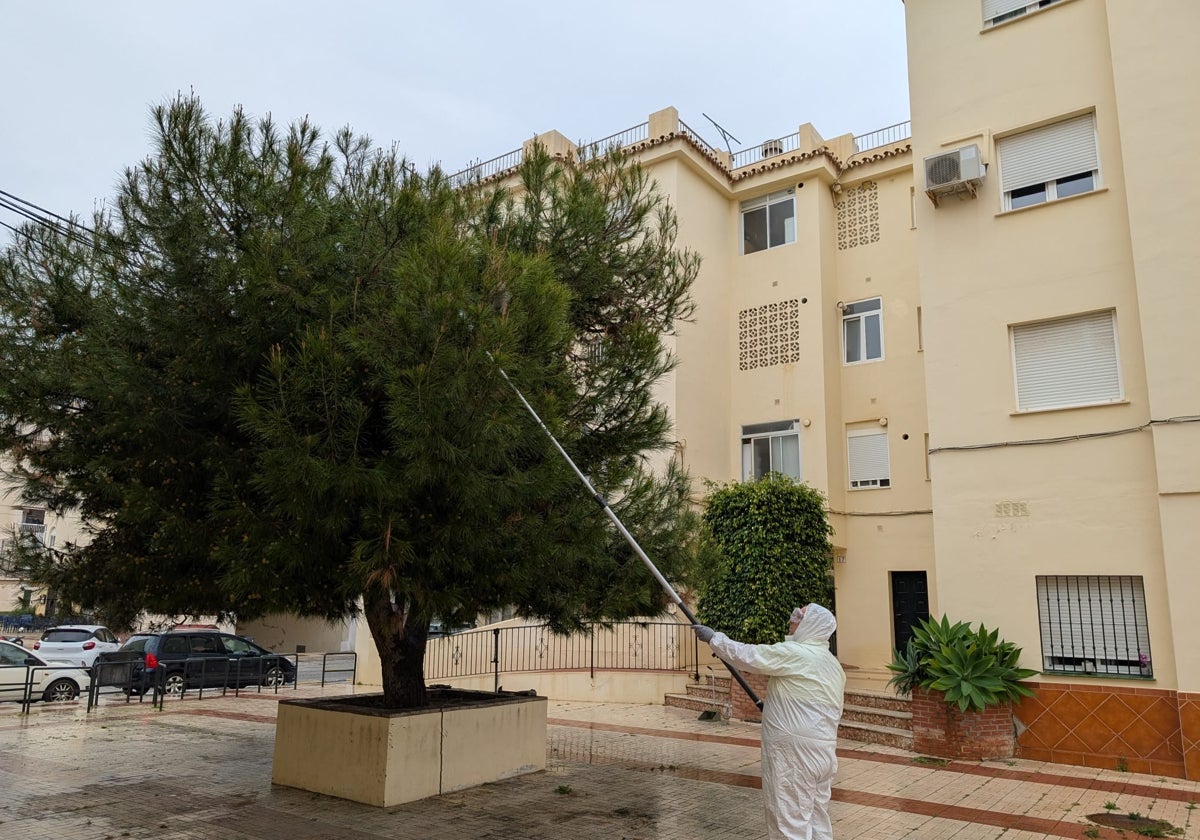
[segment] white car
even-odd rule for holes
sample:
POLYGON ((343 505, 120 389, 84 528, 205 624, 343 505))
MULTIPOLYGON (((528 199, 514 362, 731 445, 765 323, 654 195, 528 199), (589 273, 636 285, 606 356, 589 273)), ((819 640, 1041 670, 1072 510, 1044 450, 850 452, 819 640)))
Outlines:
POLYGON ((62 625, 45 630, 40 640, 34 642, 32 647, 39 655, 48 660, 66 662, 86 668, 91 668, 100 653, 117 651, 121 645, 115 635, 107 627, 96 625, 62 625))
POLYGON ((73 700, 90 687, 90 677, 88 672, 70 663, 52 662, 30 650, 6 641, 0 641, 0 700, 22 701, 28 684, 32 682, 32 699, 53 702, 73 700))

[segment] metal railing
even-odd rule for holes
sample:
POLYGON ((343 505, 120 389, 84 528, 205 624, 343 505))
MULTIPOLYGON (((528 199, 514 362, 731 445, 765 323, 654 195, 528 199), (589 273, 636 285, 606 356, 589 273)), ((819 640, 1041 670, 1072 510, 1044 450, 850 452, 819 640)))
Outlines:
POLYGON ((1039 619, 1041 627, 1043 672, 1111 676, 1154 677, 1142 576, 1072 576, 1050 575, 1036 577, 1039 619))
POLYGON ((756 146, 741 150, 732 155, 732 168, 736 169, 763 160, 797 150, 799 146, 799 131, 785 137, 767 140, 756 146))
POLYGON ((491 159, 487 161, 479 162, 449 176, 448 180, 455 189, 474 182, 485 180, 513 168, 520 166, 523 160, 523 147, 491 159))
POLYGON ((156 708, 162 709, 166 700, 192 696, 202 700, 206 693, 225 696, 231 689, 236 697, 244 690, 256 687, 258 694, 268 690, 277 694, 284 689, 296 689, 302 683, 319 683, 322 687, 335 682, 354 682, 357 674, 358 653, 349 651, 306 654, 275 654, 270 657, 257 657, 249 662, 240 658, 196 657, 159 665, 151 681, 147 682, 142 671, 143 655, 139 653, 121 653, 103 654, 92 668, 92 682, 88 692, 88 711, 97 705, 102 695, 121 694, 126 703, 137 697, 140 702, 149 694, 156 708), (291 682, 267 679, 280 659, 292 662, 294 677, 291 682))
MULTIPOLYGON (((81 688, 75 674, 83 669, 73 666, 60 664, 38 665, 28 664, 24 666, 25 672, 24 680, 19 689, 20 693, 18 697, 11 689, 0 691, 0 699, 19 702, 21 706, 21 714, 28 714, 31 706, 35 699, 44 695, 45 691, 49 690, 57 680, 50 680, 44 688, 40 685, 42 675, 57 672, 72 672, 67 675, 77 688, 81 688)), ((7 666, 19 668, 21 666, 7 666)))
POLYGON ((697 679, 698 645, 689 625, 672 622, 620 622, 608 626, 591 625, 588 632, 565 635, 554 633, 545 624, 474 630, 430 640, 427 647, 424 668, 427 681, 492 674, 498 689, 500 675, 536 671, 587 670, 593 675, 599 670, 688 671, 697 679))
POLYGON ((679 120, 679 129, 681 134, 688 138, 699 147, 715 158, 720 159, 719 151, 702 138, 700 134, 686 124, 683 120, 679 120))
POLYGON ((625 130, 608 136, 599 140, 579 144, 577 148, 577 157, 581 162, 602 156, 612 150, 632 145, 647 140, 649 135, 649 122, 645 122, 625 130))
POLYGON ((898 143, 911 137, 911 121, 909 120, 854 137, 856 150, 859 153, 887 145, 898 143))

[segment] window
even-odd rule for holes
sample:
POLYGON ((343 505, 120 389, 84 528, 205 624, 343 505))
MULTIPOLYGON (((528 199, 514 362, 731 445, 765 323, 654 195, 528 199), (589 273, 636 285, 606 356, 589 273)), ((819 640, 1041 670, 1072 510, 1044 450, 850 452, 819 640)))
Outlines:
POLYGON ((795 420, 742 426, 742 481, 757 480, 769 472, 778 472, 797 480, 801 479, 800 439, 795 420))
POLYGON ((1028 411, 1108 403, 1122 400, 1122 390, 1116 345, 1115 313, 1109 311, 1064 319, 1011 327, 1018 411, 1028 411))
POLYGON ((1143 582, 1141 576, 1037 576, 1036 581, 1043 661, 1043 670, 1092 674, 1153 676, 1143 582))
POLYGON ((748 254, 790 243, 795 242, 795 207, 793 189, 788 189, 742 204, 742 221, 743 253, 748 254))
POLYGON ((42 534, 45 530, 45 511, 42 509, 37 509, 27 508, 22 511, 22 519, 20 525, 20 530, 27 533, 42 534))
POLYGON ((1094 114, 1088 114, 1022 133, 999 139, 997 145, 1000 169, 1000 188, 1004 197, 1004 209, 1010 210, 1064 198, 1095 190, 1099 181, 1098 156, 1094 114))
POLYGON ((844 364, 851 364, 882 359, 883 352, 881 297, 845 305, 842 311, 844 348, 844 364))
POLYGON ((1059 1, 1057 0, 1017 0, 983 0, 983 14, 985 27, 992 26, 1035 11, 1059 1))
POLYGON ((849 483, 851 489, 885 488, 890 486, 890 468, 887 432, 861 431, 847 432, 847 443, 849 483))

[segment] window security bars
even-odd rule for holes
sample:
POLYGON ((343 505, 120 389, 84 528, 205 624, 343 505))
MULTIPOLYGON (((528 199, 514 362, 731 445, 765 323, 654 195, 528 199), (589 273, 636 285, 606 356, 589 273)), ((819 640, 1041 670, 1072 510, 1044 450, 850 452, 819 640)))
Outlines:
POLYGON ((539 671, 588 670, 593 677, 597 670, 694 671, 696 666, 695 637, 689 625, 672 622, 620 622, 609 626, 589 625, 590 632, 562 635, 554 633, 545 624, 473 630, 429 640, 424 666, 426 681, 493 674, 498 686, 500 674, 539 671))
POLYGON ((1153 671, 1142 576, 1038 576, 1036 580, 1044 671, 1098 675, 1152 677, 1153 671))

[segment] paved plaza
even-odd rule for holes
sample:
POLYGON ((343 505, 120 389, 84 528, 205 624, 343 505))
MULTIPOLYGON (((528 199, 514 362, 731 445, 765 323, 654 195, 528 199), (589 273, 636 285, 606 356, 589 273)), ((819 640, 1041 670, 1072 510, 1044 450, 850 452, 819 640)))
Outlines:
MULTIPOLYGON (((107 699, 89 714, 82 702, 55 707, 37 703, 28 716, 14 703, 0 704, 0 837, 5 840, 155 838, 159 840, 246 840, 266 838, 293 840, 455 840, 583 838, 610 840, 697 840, 766 837, 761 803, 758 724, 698 720, 695 712, 658 706, 550 701, 547 771, 386 810, 270 785, 276 702, 275 694, 244 693, 239 697, 170 700, 162 712, 145 703, 107 699)), ((1167 822, 1184 837, 1200 839, 1200 783, 1026 761, 943 763, 896 749, 842 741, 832 806, 835 836, 841 840, 941 839, 1136 838, 1137 833, 1098 827, 1086 816, 1138 814, 1167 822)), ((347 694, 348 686, 281 691, 280 697, 347 694)))

